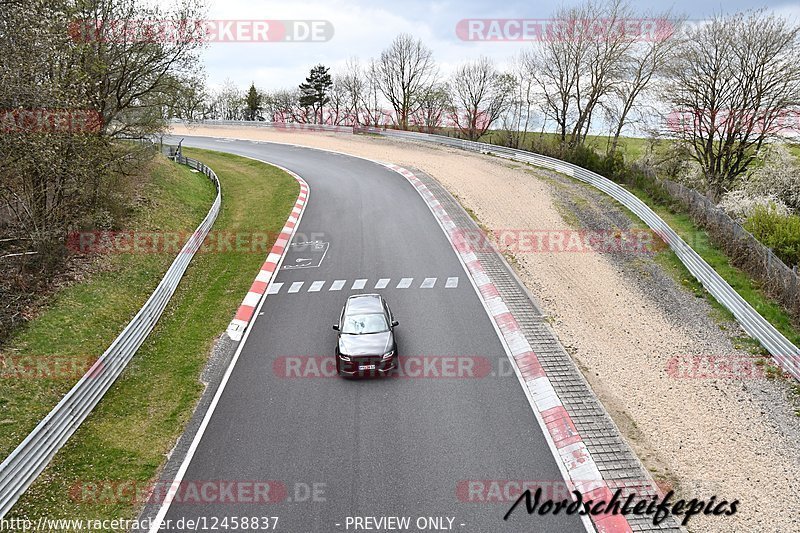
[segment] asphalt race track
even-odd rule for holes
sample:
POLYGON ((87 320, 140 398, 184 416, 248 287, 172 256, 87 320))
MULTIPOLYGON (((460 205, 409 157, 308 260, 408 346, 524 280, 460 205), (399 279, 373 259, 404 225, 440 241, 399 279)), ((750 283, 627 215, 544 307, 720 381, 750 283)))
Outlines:
POLYGON ((378 529, 355 528, 352 517, 410 517, 411 531, 515 532, 526 531, 571 532, 586 530, 578 516, 527 515, 522 504, 506 523, 502 519, 512 502, 466 502, 457 490, 470 480, 520 480, 559 484, 562 476, 486 312, 450 244, 423 200, 403 177, 375 163, 348 156, 286 145, 186 137, 182 145, 224 151, 272 162, 300 174, 310 186, 310 198, 294 241, 317 244, 291 247, 281 267, 221 397, 183 479, 184 484, 216 480, 234 483, 267 482, 273 503, 174 501, 165 517, 174 525, 181 519, 204 519, 208 525, 225 517, 278 516, 277 532, 390 531, 386 524, 378 529), (342 379, 331 375, 336 334, 331 328, 347 296, 355 292, 381 292, 401 324, 396 331, 400 357, 417 357, 423 376, 362 380, 342 379), (489 364, 492 370, 465 377, 437 377, 434 362, 443 355, 468 364, 489 364), (427 518, 444 517, 443 526, 427 518), (424 530, 414 525, 423 516, 424 530), (301 365, 287 370, 286 361, 301 365), (319 362, 329 371, 316 371, 319 362))

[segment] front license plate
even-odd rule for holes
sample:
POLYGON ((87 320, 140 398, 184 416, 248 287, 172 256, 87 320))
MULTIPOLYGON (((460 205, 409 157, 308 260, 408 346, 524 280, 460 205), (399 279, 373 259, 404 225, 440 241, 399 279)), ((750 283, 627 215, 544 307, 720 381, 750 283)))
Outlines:
POLYGON ((377 367, 374 365, 360 365, 359 368, 359 370, 373 370, 377 367))

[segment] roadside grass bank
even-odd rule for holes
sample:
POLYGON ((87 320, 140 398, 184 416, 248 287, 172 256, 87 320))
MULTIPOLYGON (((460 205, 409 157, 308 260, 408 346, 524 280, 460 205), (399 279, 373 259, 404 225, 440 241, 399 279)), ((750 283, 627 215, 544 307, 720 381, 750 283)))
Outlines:
MULTIPOLYGON (((98 254, 86 258, 93 270, 84 281, 72 284, 56 292, 37 317, 15 332, 2 349, 4 360, 0 398, 4 413, 0 425, 0 455, 5 458, 65 394, 95 359, 101 355, 146 300, 174 259, 163 254, 98 254), (55 376, 46 375, 53 361, 76 364, 65 366, 65 371, 55 376), (38 366, 44 371, 25 373, 25 366, 38 366)), ((142 180, 136 207, 125 225, 132 231, 192 231, 204 216, 214 197, 214 187, 203 175, 193 173, 186 167, 177 165, 157 156, 135 179, 142 180)))
MULTIPOLYGON (((618 140, 618 148, 624 155, 626 160, 631 161, 637 160, 645 154, 652 143, 657 153, 662 154, 667 152, 671 145, 671 141, 664 139, 653 141, 649 139, 640 137, 627 137, 621 136, 618 140)), ((528 132, 518 148, 522 149, 531 150, 542 143, 555 146, 560 140, 559 134, 548 132, 528 132)), ((588 135, 585 142, 586 146, 603 154, 607 152, 612 140, 611 136, 601 135, 588 135)), ((504 140, 507 135, 503 130, 489 130, 479 141, 491 144, 504 145, 504 140)))
MULTIPOLYGON (((652 183, 645 182, 646 178, 640 178, 634 184, 617 182, 635 195, 652 209, 757 311, 794 344, 800 345, 800 327, 784 309, 764 291, 760 283, 742 270, 731 264, 729 257, 713 242, 707 232, 692 220, 667 194, 652 183)), ((720 322, 736 321, 734 315, 718 302, 694 277, 671 249, 667 248, 657 253, 655 258, 681 285, 698 297, 702 297, 708 300, 720 322)), ((755 355, 770 355, 756 341, 743 332, 736 337, 737 344, 747 348, 755 355)), ((765 365, 765 372, 768 377, 779 377, 782 373, 771 360, 764 359, 757 362, 765 365)), ((623 206, 618 205, 632 220, 635 227, 643 229, 648 227, 635 214, 623 206)), ((584 187, 591 188, 591 185, 567 177, 584 187)))
MULTIPOLYGON (((645 203, 679 234, 684 240, 758 312, 795 345, 800 345, 800 325, 781 305, 778 301, 770 297, 763 284, 744 271, 733 265, 724 251, 714 243, 706 231, 687 214, 682 206, 653 180, 646 177, 620 160, 602 156, 590 147, 566 154, 548 153, 556 149, 551 145, 555 138, 551 133, 542 138, 550 144, 543 144, 538 152, 565 160, 603 175, 630 191, 645 203)), ((657 259, 680 283, 697 296, 706 297, 723 319, 734 320, 733 315, 713 298, 691 274, 672 251, 668 249, 659 253, 657 259)), ((744 333, 736 340, 755 353, 768 354, 757 341, 744 333)), ((779 368, 765 359, 766 375, 776 377, 782 374, 779 368)), ((639 218, 627 209, 621 206, 635 223, 643 228, 647 227, 639 218)), ((596 142, 604 137, 590 137, 586 143, 596 142)), ((626 143, 632 139, 624 138, 626 143)))
MULTIPOLYGON (((758 312, 795 345, 800 345, 800 327, 784 309, 781 305, 769 296, 761 284, 744 271, 733 265, 723 250, 715 244, 706 231, 693 221, 691 217, 665 195, 655 194, 643 187, 635 185, 623 185, 651 208, 674 230, 733 288, 758 312)), ((661 260, 672 265, 680 275, 681 283, 689 287, 698 296, 703 295, 728 317, 733 320, 733 315, 713 298, 691 274, 672 251, 670 250, 661 253, 661 260)))
MULTIPOLYGON (((218 235, 267 236, 265 244, 221 249, 212 247, 198 251, 155 329, 99 405, 12 510, 8 517, 31 518, 133 519, 143 503, 140 498, 190 418, 203 389, 200 376, 216 337, 223 333, 293 207, 300 185, 280 169, 252 160, 218 152, 185 148, 184 155, 199 159, 216 171, 222 186, 223 206, 211 232, 218 235)), ((99 356, 143 303, 175 256, 154 253, 109 257, 115 268, 68 290, 77 294, 59 294, 53 306, 16 339, 14 345, 31 353, 77 354, 99 356)), ((158 165, 169 168, 170 186, 154 187, 148 196, 155 205, 138 216, 135 230, 192 232, 212 203, 215 189, 205 176, 163 159, 158 165), (198 182, 200 190, 188 197, 187 182, 198 182), (193 206, 185 216, 180 216, 187 201, 193 206)), ((75 381, 56 386, 43 380, 27 380, 45 382, 29 386, 45 390, 37 396, 14 401, 34 404, 25 411, 29 431, 75 381)), ((8 442, 9 435, 3 441, 6 453, 17 444, 8 442)))

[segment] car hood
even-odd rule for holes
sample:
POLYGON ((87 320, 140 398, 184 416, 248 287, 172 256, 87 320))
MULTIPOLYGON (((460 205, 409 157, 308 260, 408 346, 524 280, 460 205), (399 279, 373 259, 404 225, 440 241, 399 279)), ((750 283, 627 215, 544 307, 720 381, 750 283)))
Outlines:
POLYGON ((341 354, 357 356, 364 355, 382 355, 392 348, 393 340, 393 335, 391 331, 379 333, 354 335, 348 334, 340 334, 339 339, 339 350, 341 354))

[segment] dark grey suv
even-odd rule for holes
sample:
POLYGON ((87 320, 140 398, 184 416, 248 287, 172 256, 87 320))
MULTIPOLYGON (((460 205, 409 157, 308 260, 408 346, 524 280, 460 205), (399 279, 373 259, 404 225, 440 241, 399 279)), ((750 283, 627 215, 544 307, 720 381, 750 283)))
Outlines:
POLYGON ((397 345, 393 331, 398 324, 385 300, 378 294, 358 294, 349 297, 342 309, 338 323, 333 325, 333 329, 339 332, 335 354, 337 372, 341 375, 383 375, 397 367, 397 345))

